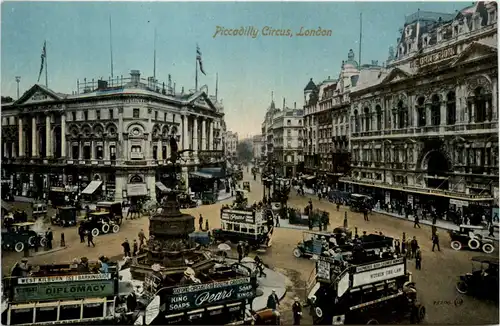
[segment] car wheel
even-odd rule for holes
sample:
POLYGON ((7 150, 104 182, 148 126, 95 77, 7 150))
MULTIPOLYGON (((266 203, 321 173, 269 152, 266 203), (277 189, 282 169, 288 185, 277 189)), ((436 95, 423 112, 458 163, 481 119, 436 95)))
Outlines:
POLYGON ((23 251, 25 246, 23 242, 17 242, 14 247, 14 250, 17 252, 21 252, 23 251))
POLYGON ((40 238, 39 242, 41 247, 45 247, 47 243, 47 241, 45 237, 41 238, 40 238))
POLYGON ((482 248, 483 252, 487 253, 488 254, 493 253, 494 249, 494 246, 492 244, 488 243, 484 244, 483 244, 482 248))
POLYGON ((451 248, 457 251, 460 251, 462 248, 462 244, 458 241, 452 241, 451 244, 451 248))
POLYGON ((112 231, 114 233, 118 233, 120 229, 120 226, 116 224, 114 226, 113 224, 112 231))
POLYGON ((300 249, 299 248, 295 248, 293 251, 293 255, 297 258, 300 258, 302 255, 302 253, 300 249))
POLYGON ((29 246, 34 246, 35 244, 36 238, 35 236, 31 236, 29 237, 27 243, 28 241, 29 246))
POLYGON ((101 229, 104 234, 107 234, 110 230, 110 225, 106 223, 104 223, 101 225, 101 229))
POLYGON ((91 233, 93 237, 97 237, 100 233, 99 229, 97 228, 93 228, 91 231, 91 233))
POLYGON ((469 248, 473 250, 475 250, 479 248, 480 246, 480 242, 478 240, 474 239, 470 239, 468 243, 469 248))
POLYGON ((373 325, 378 325, 379 323, 377 319, 371 318, 373 319, 368 320, 366 324, 368 325, 375 324, 373 325))
POLYGON ((424 306, 419 304, 416 308, 416 323, 421 323, 424 319, 426 315, 426 310, 424 306))
POLYGON ((457 292, 461 293, 462 294, 467 294, 468 290, 468 286, 466 282, 462 281, 458 281, 460 282, 457 282, 456 287, 457 292))
POLYGON ((321 308, 319 307, 315 307, 314 312, 315 310, 315 313, 318 318, 322 318, 323 316, 323 312, 321 308))

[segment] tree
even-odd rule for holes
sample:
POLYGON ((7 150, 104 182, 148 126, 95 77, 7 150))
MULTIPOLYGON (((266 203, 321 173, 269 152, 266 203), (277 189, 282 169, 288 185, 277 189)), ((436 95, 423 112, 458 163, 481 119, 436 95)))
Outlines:
POLYGON ((244 142, 239 142, 237 146, 237 153, 238 159, 242 162, 246 162, 248 163, 252 161, 253 157, 253 150, 251 144, 248 142, 242 141, 244 142))
POLYGON ((1 96, 1 103, 9 103, 14 102, 14 99, 12 97, 8 96, 1 96))

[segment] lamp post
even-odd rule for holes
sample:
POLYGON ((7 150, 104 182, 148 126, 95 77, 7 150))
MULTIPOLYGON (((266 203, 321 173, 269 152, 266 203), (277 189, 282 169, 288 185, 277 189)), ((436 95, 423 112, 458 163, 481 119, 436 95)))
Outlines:
POLYGON ((21 78, 20 76, 16 76, 15 78, 17 85, 17 99, 19 99, 20 95, 20 90, 19 86, 21 78))

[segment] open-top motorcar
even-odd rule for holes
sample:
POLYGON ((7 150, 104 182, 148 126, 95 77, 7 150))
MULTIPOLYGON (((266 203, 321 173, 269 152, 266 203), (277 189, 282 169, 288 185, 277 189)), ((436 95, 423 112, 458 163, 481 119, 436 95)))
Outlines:
POLYGON ((314 255, 321 255, 323 248, 323 240, 329 241, 334 235, 332 233, 313 231, 303 231, 303 240, 298 243, 296 248, 293 251, 293 255, 298 258, 303 257, 310 257, 314 255))
POLYGON ((115 233, 119 232, 120 226, 112 217, 112 213, 105 211, 98 211, 94 212, 91 212, 86 220, 82 221, 82 224, 85 230, 92 233, 93 236, 95 237, 101 234, 106 234, 110 232, 115 233))
POLYGON ((488 254, 493 253, 494 249, 494 240, 484 237, 482 234, 478 233, 485 229, 481 226, 467 225, 460 225, 459 230, 457 231, 453 230, 449 232, 451 240, 451 248, 458 251, 464 248, 469 248, 467 249, 482 251, 488 254))
POLYGON ((477 256, 472 258, 472 272, 461 275, 459 280, 456 285, 456 290, 461 294, 468 294, 487 299, 498 300, 499 290, 499 261, 498 257, 482 256, 477 256))
POLYGON ((66 206, 64 207, 58 207, 55 215, 52 217, 51 222, 54 225, 59 225, 63 227, 72 226, 76 225, 77 221, 77 215, 78 211, 75 207, 71 206, 66 206))
POLYGON ((33 230, 35 223, 33 222, 24 222, 22 223, 16 223, 9 225, 9 227, 2 230, 1 237, 2 235, 2 249, 7 250, 14 250, 17 252, 22 252, 26 246, 33 247, 37 246, 41 247, 45 246, 46 240, 43 234, 40 234, 33 230))

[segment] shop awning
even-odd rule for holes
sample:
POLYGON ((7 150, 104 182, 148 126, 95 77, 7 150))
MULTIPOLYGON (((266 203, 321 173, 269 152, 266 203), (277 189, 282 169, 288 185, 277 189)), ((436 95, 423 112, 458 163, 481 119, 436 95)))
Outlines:
MULTIPOLYGON (((226 172, 223 168, 217 167, 215 168, 202 168, 197 171, 198 172, 199 172, 212 175, 213 178, 222 178, 226 177, 226 172)), ((229 173, 229 171, 232 169, 227 169, 229 173)))
POLYGON ((161 182, 156 182, 155 184, 157 188, 161 190, 163 192, 168 192, 168 188, 161 182))
POLYGON ((12 205, 9 204, 3 200, 1 200, 1 208, 6 210, 8 211, 12 211, 13 208, 12 205))
POLYGON ((91 181, 87 187, 82 191, 82 194, 91 195, 102 185, 102 181, 91 181))
POLYGON ((191 172, 190 175, 196 177, 204 178, 209 179, 216 178, 211 174, 198 171, 194 172, 191 172))
POLYGON ((128 197, 143 196, 147 196, 148 193, 146 184, 144 183, 134 183, 132 184, 127 184, 127 195, 128 197))

